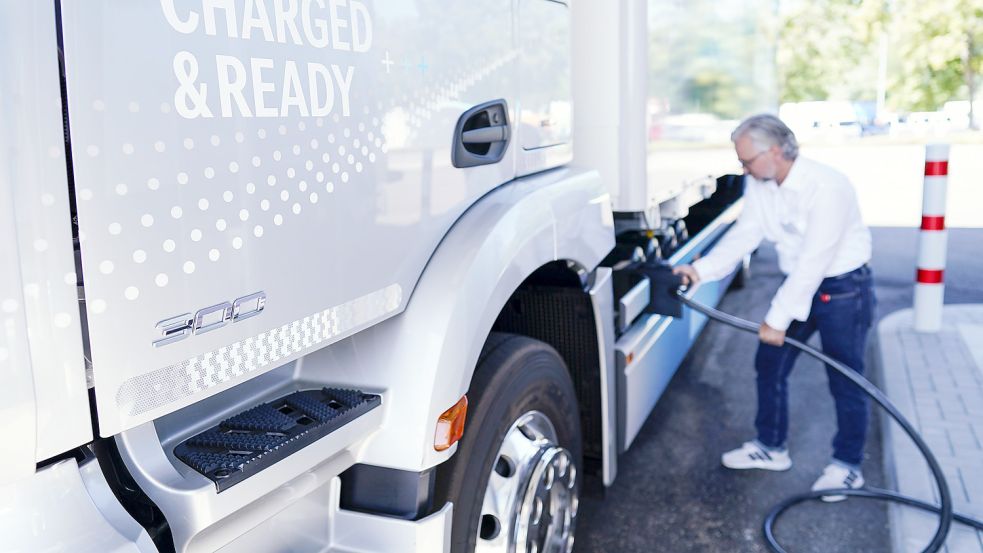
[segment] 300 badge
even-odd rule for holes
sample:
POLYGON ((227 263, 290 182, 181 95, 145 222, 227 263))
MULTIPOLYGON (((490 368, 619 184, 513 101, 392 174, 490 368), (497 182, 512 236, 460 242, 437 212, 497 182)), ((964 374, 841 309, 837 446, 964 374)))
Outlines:
POLYGON ((230 323, 235 323, 259 314, 265 309, 266 297, 265 292, 259 291, 236 299, 231 302, 227 301, 197 310, 194 314, 188 313, 169 318, 157 323, 156 329, 161 337, 153 342, 153 347, 161 347, 184 339, 193 334, 196 335, 218 329, 230 323))

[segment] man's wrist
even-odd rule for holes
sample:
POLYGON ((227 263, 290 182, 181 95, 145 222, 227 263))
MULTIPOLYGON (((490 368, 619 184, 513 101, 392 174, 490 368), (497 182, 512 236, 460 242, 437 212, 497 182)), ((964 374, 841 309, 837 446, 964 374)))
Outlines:
POLYGON ((783 311, 780 307, 773 305, 765 317, 764 322, 773 329, 781 331, 786 331, 794 318, 783 311))

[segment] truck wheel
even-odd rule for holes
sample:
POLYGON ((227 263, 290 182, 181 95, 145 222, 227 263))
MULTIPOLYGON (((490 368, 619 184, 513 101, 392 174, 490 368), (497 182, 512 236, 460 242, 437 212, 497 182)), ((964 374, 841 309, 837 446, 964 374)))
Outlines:
POLYGON ((454 456, 438 469, 437 499, 453 502, 452 553, 569 553, 573 548, 575 522, 578 511, 582 452, 578 407, 572 382, 562 358, 547 344, 522 336, 493 333, 482 350, 469 392, 469 412, 464 435, 454 456))

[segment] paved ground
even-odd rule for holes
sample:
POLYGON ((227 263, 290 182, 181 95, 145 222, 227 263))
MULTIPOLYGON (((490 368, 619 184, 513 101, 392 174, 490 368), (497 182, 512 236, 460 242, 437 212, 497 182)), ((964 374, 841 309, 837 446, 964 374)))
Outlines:
MULTIPOLYGON (((909 309, 894 312, 880 323, 878 330, 879 351, 883 366, 895 369, 884 371, 884 390, 903 414, 919 431, 935 455, 946 477, 956 511, 983 520, 983 361, 983 304, 947 305, 944 309, 942 329, 936 333, 918 333, 912 329, 913 312, 909 309)), ((939 496, 926 464, 912 442, 896 426, 885 431, 885 452, 888 472, 902 493, 937 503, 939 496)), ((912 509, 890 507, 894 549, 896 553, 915 553, 922 550, 936 530, 938 523, 935 516, 912 509)), ((954 524, 944 550, 951 553, 983 553, 983 532, 954 524)))
MULTIPOLYGON (((752 437, 755 394, 753 366, 754 340, 729 328, 711 323, 693 348, 630 450, 621 458, 618 479, 603 498, 586 499, 578 525, 577 552, 765 552, 760 526, 764 515, 778 500, 809 487, 829 458, 829 441, 834 431, 834 411, 821 364, 801 357, 791 378, 791 450, 795 465, 788 473, 731 472, 719 466, 719 453, 752 437)), ((779 522, 776 533, 791 552, 890 552, 891 536, 886 505, 851 500, 837 505, 809 504, 797 508, 779 522)), ((873 265, 879 317, 911 306, 917 231, 910 228, 875 228, 873 265)), ((950 230, 946 303, 983 302, 983 256, 978 255, 983 230, 959 229, 950 230)), ((773 250, 766 247, 754 258, 751 286, 728 294, 720 305, 723 310, 751 320, 761 320, 780 279, 773 250)), ((880 417, 875 413, 866 452, 865 477, 871 485, 889 487, 883 468, 880 417)))
MULTIPOLYGON (((784 497, 808 489, 828 461, 835 417, 822 364, 802 357, 790 377, 790 449, 795 466, 786 473, 730 471, 720 466, 719 454, 753 437, 755 402, 753 358, 757 342, 752 336, 712 323, 705 330, 650 417, 631 449, 622 457, 617 481, 602 500, 586 500, 578 531, 577 552, 672 552, 766 551, 760 528, 765 513, 784 497)), ((890 538, 884 506, 849 501, 841 505, 809 504, 789 513, 777 526, 777 534, 793 551, 885 551, 890 538)), ((781 279, 773 250, 763 247, 752 263, 753 285, 725 296, 721 309, 750 320, 761 320, 781 279)), ((874 426, 867 449, 865 476, 871 484, 884 485, 878 427, 874 426)))

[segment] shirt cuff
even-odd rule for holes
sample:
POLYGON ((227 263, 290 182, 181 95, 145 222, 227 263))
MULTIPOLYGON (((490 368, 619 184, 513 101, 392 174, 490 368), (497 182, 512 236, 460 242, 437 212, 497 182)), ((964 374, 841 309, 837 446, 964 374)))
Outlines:
POLYGON ((770 327, 776 330, 785 331, 787 330, 794 318, 779 306, 773 303, 766 316, 764 322, 770 327))
POLYGON ((706 266, 705 257, 693 261, 691 265, 697 273, 701 281, 711 282, 720 278, 714 278, 714 276, 710 268, 706 266))

